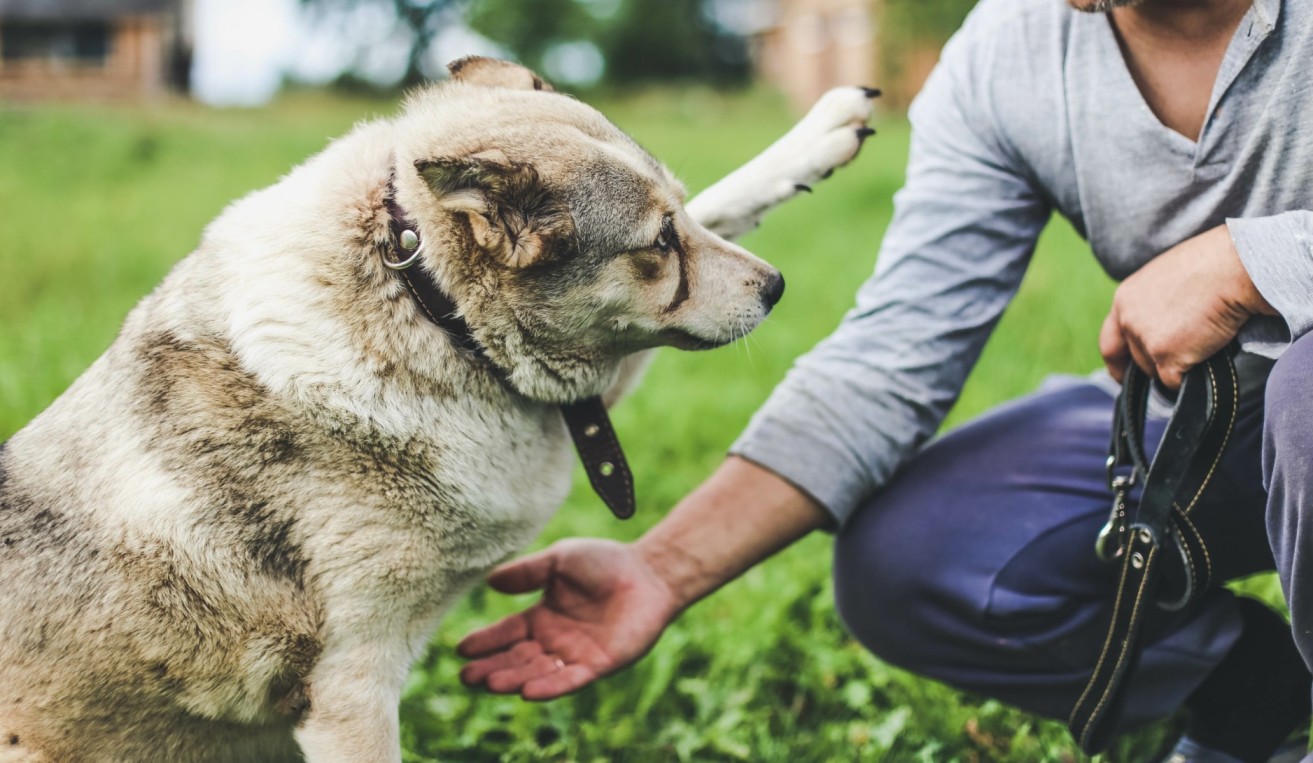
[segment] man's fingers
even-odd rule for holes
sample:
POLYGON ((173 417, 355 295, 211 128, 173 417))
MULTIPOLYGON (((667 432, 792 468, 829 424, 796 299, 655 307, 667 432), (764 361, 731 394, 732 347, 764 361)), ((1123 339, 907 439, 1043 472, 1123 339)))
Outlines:
POLYGON ((529 682, 557 672, 566 668, 565 664, 560 658, 553 655, 541 653, 526 663, 496 672, 488 676, 486 683, 488 690, 494 693, 517 693, 529 682))
POLYGON ((553 699, 580 689, 595 680, 598 676, 594 670, 584 665, 572 664, 543 676, 527 681, 523 686, 520 693, 524 699, 532 701, 543 701, 553 699))
POLYGON ((467 658, 475 658, 499 652, 509 646, 528 637, 530 631, 527 618, 524 613, 518 613, 509 616, 491 626, 469 633, 457 646, 457 651, 460 656, 467 658))
POLYGON ((1126 337, 1127 346, 1133 362, 1151 378, 1158 379, 1158 371, 1157 366, 1154 362, 1152 357, 1135 336, 1126 337))
POLYGON ((509 649, 472 662, 462 669, 460 675, 461 680, 468 685, 474 686, 487 682, 491 676, 504 671, 520 669, 531 664, 544 654, 541 645, 533 641, 521 641, 509 649))
POLYGON ((1175 391, 1179 389, 1183 381, 1184 375, 1188 369, 1181 368, 1174 365, 1166 365, 1158 367, 1158 380, 1168 391, 1175 391))
POLYGON ((493 570, 487 578, 489 584, 495 589, 501 592, 511 594, 525 593, 543 588, 549 580, 556 563, 556 552, 552 547, 503 565, 493 570))
POLYGON ((1133 362, 1153 378, 1158 378, 1158 370, 1151 356, 1145 349, 1137 336, 1127 332, 1122 325, 1116 304, 1113 305, 1100 330, 1099 343, 1100 353, 1110 374, 1119 382, 1123 381, 1128 363, 1133 362))
POLYGON ((519 663, 509 653, 503 652, 488 657, 479 659, 466 665, 461 669, 459 677, 463 684, 471 687, 482 685, 490 675, 514 666, 519 663))
POLYGON ((1118 382, 1122 381, 1125 369, 1130 357, 1127 343, 1123 335, 1115 305, 1105 319, 1101 328, 1099 338, 1099 350, 1109 372, 1118 382))

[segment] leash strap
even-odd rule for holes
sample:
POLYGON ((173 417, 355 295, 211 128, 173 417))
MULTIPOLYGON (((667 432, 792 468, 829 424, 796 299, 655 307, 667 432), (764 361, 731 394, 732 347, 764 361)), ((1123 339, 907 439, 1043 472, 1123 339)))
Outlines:
MULTIPOLYGON (((636 503, 632 473, 602 399, 596 396, 559 407, 593 489, 618 519, 628 519, 635 513, 636 503)), ((394 252, 399 259, 391 259, 386 251, 383 256, 384 264, 397 274, 424 315, 445 332, 463 349, 486 360, 486 354, 452 300, 441 289, 423 266, 416 267, 422 250, 422 241, 416 228, 396 202, 394 189, 390 189, 387 201, 394 252)))
POLYGON ((1192 369, 1183 381, 1174 410, 1152 464, 1144 451, 1144 430, 1151 380, 1133 364, 1128 368, 1114 416, 1112 442, 1108 461, 1109 483, 1114 495, 1112 514, 1095 547, 1100 557, 1121 564, 1109 629, 1091 677, 1068 719, 1069 729, 1083 751, 1092 755, 1108 747, 1125 700, 1126 681, 1138 662, 1143 621, 1151 604, 1170 611, 1183 608, 1213 582, 1208 552, 1190 517, 1215 473, 1234 426, 1239 400, 1233 345, 1192 369), (1127 515, 1127 494, 1140 481, 1145 486, 1133 521, 1127 515))

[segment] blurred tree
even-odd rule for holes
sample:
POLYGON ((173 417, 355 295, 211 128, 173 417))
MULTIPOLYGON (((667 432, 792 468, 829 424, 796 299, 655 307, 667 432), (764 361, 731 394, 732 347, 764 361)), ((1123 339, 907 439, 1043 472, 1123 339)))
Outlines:
MULTIPOLYGON (((301 0, 302 5, 317 14, 319 23, 337 22, 348 28, 341 30, 350 38, 352 19, 363 10, 374 8, 391 13, 403 34, 408 38, 405 68, 398 84, 409 85, 423 81, 426 77, 422 64, 431 44, 444 23, 448 23, 456 18, 460 7, 465 4, 460 0, 301 0)), ((363 43, 358 58, 366 52, 363 48, 374 41, 363 43)))
POLYGON ((465 21, 472 29, 507 49, 522 63, 539 72, 546 72, 545 60, 552 49, 558 45, 581 40, 596 40, 601 22, 577 0, 471 0, 465 13, 465 21))
POLYGON ((745 81, 749 70, 746 41, 717 26, 707 11, 712 0, 536 0, 530 4, 518 0, 472 0, 466 19, 472 28, 504 47, 530 67, 551 74, 548 58, 555 47, 580 42, 594 45, 604 61, 606 82, 618 85, 681 79, 699 79, 725 83, 745 81))
POLYGON ((731 34, 717 25, 709 15, 707 0, 625 0, 621 5, 599 43, 608 66, 607 79, 617 84, 683 79, 711 80, 719 84, 742 83, 750 72, 746 40, 731 34))
MULTIPOLYGON (((583 48, 596 54, 606 81, 617 85, 677 79, 702 79, 724 84, 745 81, 749 72, 747 41, 717 25, 710 11, 714 0, 469 0, 299 0, 312 14, 313 23, 337 23, 344 38, 358 40, 361 36, 352 26, 364 11, 385 11, 395 18, 408 46, 406 67, 401 84, 411 84, 425 78, 423 64, 430 47, 444 25, 462 23, 510 52, 521 62, 551 77, 560 75, 553 71, 554 55, 566 48, 583 48)), ((381 43, 376 39, 360 41, 359 59, 365 59, 381 43)), ((353 75, 363 68, 359 61, 349 69, 353 75)))

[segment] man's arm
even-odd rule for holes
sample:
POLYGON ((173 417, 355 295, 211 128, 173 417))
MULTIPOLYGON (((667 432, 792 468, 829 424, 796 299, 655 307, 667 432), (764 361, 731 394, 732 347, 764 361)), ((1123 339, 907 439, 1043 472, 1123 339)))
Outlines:
POLYGON ((818 503, 771 471, 742 458, 730 457, 701 485, 671 511, 664 520, 634 543, 638 551, 659 573, 672 592, 681 611, 762 560, 814 530, 831 524, 831 517, 818 503))
POLYGON ((631 546, 602 540, 568 540, 499 568, 488 577, 491 586, 508 594, 544 589, 543 598, 531 608, 467 636, 458 648, 461 655, 473 659, 461 672, 462 681, 500 693, 519 693, 529 700, 545 700, 569 693, 638 659, 650 649, 667 624, 683 610, 766 557, 829 521, 828 515, 809 498, 771 472, 741 459, 730 457, 703 485, 688 496, 656 527, 631 546))
POLYGON ((906 184, 895 197, 895 216, 883 242, 875 274, 859 290, 856 303, 833 334, 797 362, 730 451, 775 472, 821 503, 841 526, 860 501, 879 489, 909 456, 936 431, 951 408, 1001 314, 1016 292, 1051 208, 1010 141, 1005 124, 1016 101, 1029 87, 1017 69, 1000 74, 994 62, 1006 57, 994 50, 1000 17, 982 16, 980 8, 944 50, 939 64, 911 108, 912 140, 906 184))

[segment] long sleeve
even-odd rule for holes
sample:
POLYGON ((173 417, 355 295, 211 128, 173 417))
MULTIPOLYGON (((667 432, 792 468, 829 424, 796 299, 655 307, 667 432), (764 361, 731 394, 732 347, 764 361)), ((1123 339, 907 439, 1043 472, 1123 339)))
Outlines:
POLYGON ((1279 318, 1260 318, 1252 320, 1240 334, 1242 348, 1274 359, 1291 343, 1313 330, 1313 211, 1291 211, 1266 217, 1228 219, 1227 224, 1244 266, 1258 290, 1279 314, 1279 318))
POLYGON ((819 501, 841 525, 862 498, 876 490, 941 424, 1004 309, 1017 290, 1050 208, 998 135, 985 95, 977 54, 959 32, 910 111, 913 135, 906 185, 895 197, 895 216, 883 242, 875 274, 859 289, 857 303, 834 333, 797 362, 730 451, 766 467, 819 501))

